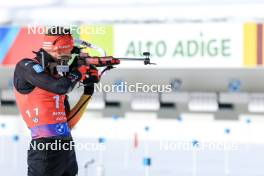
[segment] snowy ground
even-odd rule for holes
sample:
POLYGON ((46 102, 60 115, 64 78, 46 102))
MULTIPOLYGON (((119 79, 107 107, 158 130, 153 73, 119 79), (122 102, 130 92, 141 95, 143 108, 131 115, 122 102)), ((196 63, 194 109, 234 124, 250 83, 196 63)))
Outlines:
MULTIPOLYGON (((76 128, 73 132, 77 147, 77 155, 79 166, 79 176, 100 176, 100 167, 104 172, 104 176, 213 176, 222 176, 226 175, 239 176, 264 176, 264 170, 263 166, 264 160, 264 146, 262 137, 263 131, 263 123, 252 124, 252 129, 240 122, 225 122, 205 121, 200 123, 183 121, 184 122, 148 120, 149 132, 143 131, 147 121, 138 121, 137 126, 130 121, 125 120, 118 122, 108 119, 95 119, 87 118, 88 121, 83 120, 81 125, 76 128), (148 167, 143 166, 143 158, 147 156, 152 159, 152 165, 148 167), (193 148, 191 138, 199 141, 198 149, 193 148), (138 147, 134 148, 134 135, 137 131, 138 139, 138 147), (100 145, 96 136, 105 138, 105 143, 100 145), (94 159, 94 163, 90 165, 85 169, 84 164, 94 159), (231 133, 227 135, 224 127, 228 127, 231 133), (224 144, 227 147, 223 148, 224 144)), ((11 119, 5 118, 0 118, 0 163, 1 175, 6 176, 21 176, 26 175, 27 168, 26 163, 26 155, 29 139, 26 132, 27 129, 18 125, 21 121, 16 117, 11 119)))

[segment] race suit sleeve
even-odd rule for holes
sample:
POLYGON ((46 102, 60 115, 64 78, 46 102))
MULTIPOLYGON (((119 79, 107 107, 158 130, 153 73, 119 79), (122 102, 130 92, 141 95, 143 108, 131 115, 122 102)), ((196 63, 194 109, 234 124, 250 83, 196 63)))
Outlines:
POLYGON ((78 71, 74 72, 70 72, 67 77, 62 77, 56 78, 53 76, 49 74, 44 71, 40 64, 37 63, 30 59, 24 59, 17 63, 14 74, 14 85, 18 92, 23 93, 21 94, 26 94, 30 92, 35 88, 33 87, 38 87, 47 91, 58 94, 65 94, 71 91, 79 80, 80 80, 81 76, 81 75, 78 71))

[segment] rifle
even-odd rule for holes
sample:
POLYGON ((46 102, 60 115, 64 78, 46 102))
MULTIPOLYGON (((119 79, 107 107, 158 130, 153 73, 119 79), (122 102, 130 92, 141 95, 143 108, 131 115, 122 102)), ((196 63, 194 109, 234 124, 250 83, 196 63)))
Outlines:
POLYGON ((156 65, 155 63, 151 63, 150 58, 150 53, 148 52, 143 52, 143 56, 145 57, 139 58, 130 58, 120 57, 106 56, 106 54, 104 50, 102 48, 98 47, 95 45, 79 39, 78 39, 74 42, 85 47, 82 47, 78 48, 76 53, 77 55, 77 59, 78 65, 83 65, 87 66, 92 65, 96 67, 103 67, 105 68, 101 71, 100 76, 106 71, 115 68, 114 66, 117 65, 121 64, 121 61, 143 61, 144 65, 156 65), (90 56, 86 53, 84 53, 80 52, 81 49, 85 49, 86 48, 90 48, 95 50, 101 54, 101 56, 99 57, 90 56))

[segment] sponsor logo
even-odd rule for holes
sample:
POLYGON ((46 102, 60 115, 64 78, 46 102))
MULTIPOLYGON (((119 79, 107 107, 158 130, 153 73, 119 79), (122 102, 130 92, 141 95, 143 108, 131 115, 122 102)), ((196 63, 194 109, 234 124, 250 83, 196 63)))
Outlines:
POLYGON ((42 67, 40 66, 42 65, 37 64, 33 66, 33 70, 34 69, 36 73, 40 73, 44 71, 42 67))
POLYGON ((64 125, 65 124, 57 124, 56 127, 56 132, 59 134, 64 134, 66 130, 66 129, 64 125))
POLYGON ((37 117, 33 117, 32 120, 34 123, 38 123, 39 122, 39 118, 37 117))

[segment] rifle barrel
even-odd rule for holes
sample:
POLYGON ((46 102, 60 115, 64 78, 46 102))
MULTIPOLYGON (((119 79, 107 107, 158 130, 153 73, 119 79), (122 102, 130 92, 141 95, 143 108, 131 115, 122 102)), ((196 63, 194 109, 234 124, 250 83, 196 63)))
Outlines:
POLYGON ((143 61, 147 59, 145 58, 113 58, 115 59, 122 60, 135 61, 143 61))

